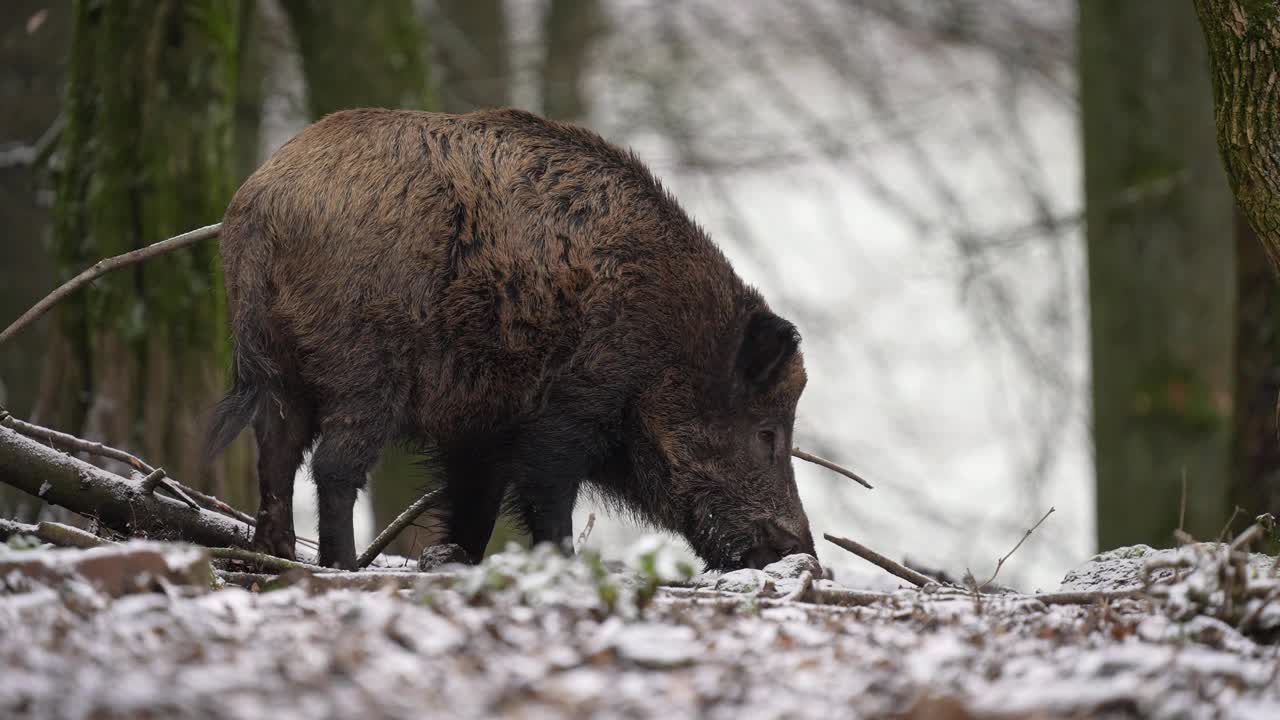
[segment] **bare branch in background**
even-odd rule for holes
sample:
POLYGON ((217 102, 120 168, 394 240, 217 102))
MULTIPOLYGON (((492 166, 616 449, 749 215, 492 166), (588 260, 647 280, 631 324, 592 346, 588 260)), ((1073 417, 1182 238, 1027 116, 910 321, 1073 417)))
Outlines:
POLYGON ((136 264, 145 260, 215 236, 219 233, 221 223, 214 223, 152 244, 123 254, 99 261, 53 291, 11 324, 0 335, 0 344, 47 312, 55 304, 76 290, 104 274, 118 268, 136 264))
POLYGON ((868 489, 873 489, 873 486, 861 477, 849 470, 823 458, 813 455, 798 448, 792 448, 791 453, 794 457, 813 463, 838 473, 855 481, 868 489))

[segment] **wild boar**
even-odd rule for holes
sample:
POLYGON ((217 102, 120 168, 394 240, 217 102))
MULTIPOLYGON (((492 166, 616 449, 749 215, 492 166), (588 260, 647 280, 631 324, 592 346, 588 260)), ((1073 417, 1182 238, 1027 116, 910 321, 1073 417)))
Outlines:
POLYGON ((564 542, 572 533, 571 513, 583 483, 640 521, 681 534, 710 568, 759 567, 792 552, 816 552, 795 482, 789 453, 795 410, 806 381, 798 331, 735 273, 727 259, 635 155, 584 129, 509 108, 463 114, 363 109, 330 114, 290 139, 241 186, 224 214, 221 249, 235 350, 232 389, 216 408, 207 443, 211 459, 251 422, 257 440, 260 501, 255 545, 284 558, 295 554, 291 504, 295 471, 314 442, 310 469, 318 490, 320 564, 354 567, 353 503, 385 444, 402 441, 430 444, 446 499, 445 538, 478 561, 504 506, 537 542, 564 542))

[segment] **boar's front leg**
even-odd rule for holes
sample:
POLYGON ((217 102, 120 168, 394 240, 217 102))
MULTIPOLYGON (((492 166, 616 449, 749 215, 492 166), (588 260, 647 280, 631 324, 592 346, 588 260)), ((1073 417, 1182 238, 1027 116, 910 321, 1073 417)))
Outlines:
POLYGON ((602 396, 595 389, 608 386, 602 384, 580 390, 562 390, 549 402, 538 420, 526 427, 515 444, 509 472, 517 506, 533 543, 552 542, 566 552, 572 552, 572 514, 581 484, 607 457, 610 446, 605 428, 611 424, 599 417, 613 407, 607 396, 602 396))
POLYGON ((458 544, 467 554, 472 564, 479 564, 490 539, 499 514, 506 486, 506 477, 496 472, 492 462, 486 461, 486 455, 491 452, 487 447, 467 450, 456 449, 445 454, 443 468, 446 480, 445 489, 449 510, 445 543, 458 544))

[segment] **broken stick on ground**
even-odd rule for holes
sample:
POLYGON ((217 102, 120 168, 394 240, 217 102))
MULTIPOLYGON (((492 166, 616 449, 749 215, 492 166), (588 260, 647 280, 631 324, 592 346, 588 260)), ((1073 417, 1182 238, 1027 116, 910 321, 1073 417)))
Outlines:
POLYGON ((824 533, 824 539, 848 551, 894 575, 919 587, 923 587, 932 583, 937 583, 934 579, 907 567, 852 540, 824 533))
POLYGON ((357 560, 357 568, 363 568, 369 565, 402 530, 407 527, 423 513, 429 506, 431 502, 442 490, 436 489, 425 494, 412 504, 378 535, 370 545, 360 556, 357 560))

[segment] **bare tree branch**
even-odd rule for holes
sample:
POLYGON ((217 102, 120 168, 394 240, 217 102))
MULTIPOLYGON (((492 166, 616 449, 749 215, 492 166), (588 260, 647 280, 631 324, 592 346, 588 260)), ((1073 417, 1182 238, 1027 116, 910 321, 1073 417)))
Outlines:
POLYGON ((400 532, 411 523, 428 508, 431 502, 442 490, 436 489, 425 494, 411 505, 378 535, 357 560, 357 568, 363 568, 369 565, 396 536, 400 532))
POLYGON ((797 447, 790 450, 793 456, 811 463, 816 464, 850 478, 869 489, 874 489, 872 485, 851 471, 830 461, 811 454, 802 450, 797 447))
POLYGON ((214 223, 152 244, 123 254, 99 261, 53 291, 11 324, 0 335, 0 345, 48 311, 55 304, 76 290, 104 274, 118 268, 136 264, 152 257, 158 256, 217 235, 220 231, 221 223, 214 223))
POLYGON ((1051 507, 1032 527, 1028 529, 1013 548, 1004 556, 998 560, 996 568, 991 577, 979 585, 974 588, 978 591, 988 586, 993 582, 999 573, 1003 565, 1021 546, 1044 521, 1055 511, 1055 507, 1051 507))

